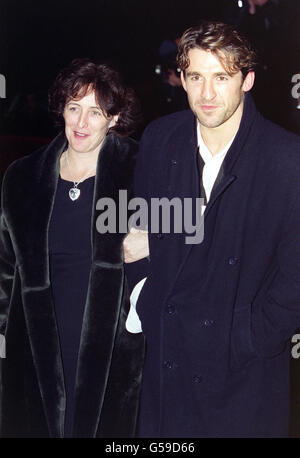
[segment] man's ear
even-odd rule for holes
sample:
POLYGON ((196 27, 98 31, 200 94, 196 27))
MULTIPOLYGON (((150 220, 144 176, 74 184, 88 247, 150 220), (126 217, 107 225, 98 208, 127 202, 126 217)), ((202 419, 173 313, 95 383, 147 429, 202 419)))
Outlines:
POLYGON ((254 84, 255 77, 255 73, 254 71, 250 71, 246 76, 243 82, 242 89, 245 92, 247 92, 252 89, 252 88, 254 84))
POLYGON ((184 71, 181 71, 180 76, 182 84, 183 87, 186 92, 186 83, 184 73, 184 71))

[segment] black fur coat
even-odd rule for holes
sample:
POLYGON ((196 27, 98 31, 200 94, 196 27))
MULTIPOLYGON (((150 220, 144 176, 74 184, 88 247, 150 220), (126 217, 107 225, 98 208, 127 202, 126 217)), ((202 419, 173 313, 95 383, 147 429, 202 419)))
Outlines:
MULTIPOLYGON (((1 437, 63 437, 64 414, 66 399, 57 325, 54 312, 49 274, 48 231, 55 195, 59 173, 59 159, 66 146, 66 137, 61 133, 47 146, 36 152, 13 163, 7 171, 3 182, 0 236, 0 332, 6 338, 6 358, 0 359, 1 369, 1 437)), ((97 212, 95 208, 97 200, 102 197, 111 197, 117 204, 119 189, 127 190, 130 197, 137 146, 133 140, 119 137, 111 133, 106 138, 99 155, 95 185, 92 225, 93 257, 79 351, 73 435, 77 437, 129 437, 134 435, 135 430, 144 347, 143 334, 131 334, 125 330, 125 321, 129 305, 126 282, 123 267, 122 242, 125 234, 99 234, 96 229, 97 212)))

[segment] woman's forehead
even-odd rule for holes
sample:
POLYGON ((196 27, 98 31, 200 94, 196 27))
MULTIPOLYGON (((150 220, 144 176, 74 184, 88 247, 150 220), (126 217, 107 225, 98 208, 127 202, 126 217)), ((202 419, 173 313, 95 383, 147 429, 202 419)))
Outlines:
POLYGON ((84 91, 80 90, 75 96, 70 98, 67 103, 72 103, 72 102, 95 107, 99 107, 99 104, 94 90, 92 89, 89 90, 85 89, 84 91))

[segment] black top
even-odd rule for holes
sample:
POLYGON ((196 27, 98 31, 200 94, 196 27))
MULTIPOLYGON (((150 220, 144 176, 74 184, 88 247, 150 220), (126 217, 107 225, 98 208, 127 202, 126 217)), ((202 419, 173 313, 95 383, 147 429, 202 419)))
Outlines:
POLYGON ((67 402, 66 407, 65 430, 65 437, 71 437, 74 408, 74 391, 77 362, 83 316, 87 293, 91 262, 92 249, 91 242, 91 225, 92 207, 95 176, 88 178, 78 186, 81 192, 78 200, 72 201, 69 196, 69 189, 74 186, 72 182, 64 180, 59 177, 56 195, 49 230, 50 278, 59 333, 64 372, 67 402))

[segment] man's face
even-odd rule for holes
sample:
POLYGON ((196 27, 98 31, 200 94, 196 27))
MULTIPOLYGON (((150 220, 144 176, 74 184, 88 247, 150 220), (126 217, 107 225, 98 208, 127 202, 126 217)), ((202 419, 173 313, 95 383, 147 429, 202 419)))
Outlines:
POLYGON ((198 48, 194 48, 189 51, 188 55, 190 63, 185 72, 185 76, 181 73, 182 84, 187 93, 190 106, 202 126, 209 128, 216 128, 227 123, 237 128, 241 118, 243 107, 244 93, 252 88, 254 79, 254 75, 251 71, 243 81, 241 71, 230 76, 216 56, 210 52, 198 48))

